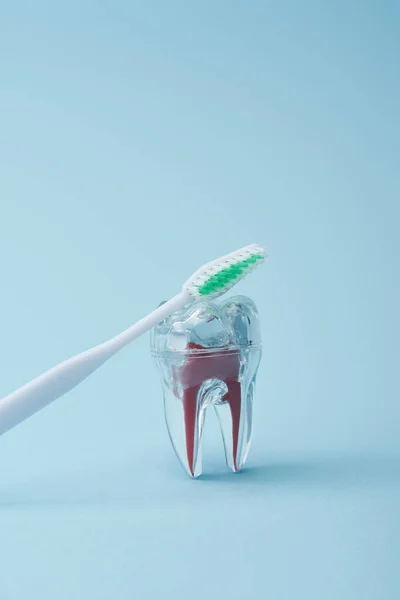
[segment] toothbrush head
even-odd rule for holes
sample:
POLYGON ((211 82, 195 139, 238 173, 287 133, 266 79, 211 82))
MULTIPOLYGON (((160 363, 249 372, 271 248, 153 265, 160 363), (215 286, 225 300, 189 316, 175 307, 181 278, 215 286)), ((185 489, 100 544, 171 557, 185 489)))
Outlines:
POLYGON ((182 290, 194 300, 207 299, 213 299, 217 298, 228 291, 237 283, 264 261, 265 257, 265 252, 264 248, 256 244, 251 244, 211 262, 198 269, 185 283, 182 290))

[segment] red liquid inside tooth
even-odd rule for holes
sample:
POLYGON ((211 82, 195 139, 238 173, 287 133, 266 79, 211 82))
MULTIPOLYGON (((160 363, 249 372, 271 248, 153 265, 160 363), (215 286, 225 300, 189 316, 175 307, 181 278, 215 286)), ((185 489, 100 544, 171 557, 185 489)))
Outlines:
MULTIPOLYGON (((224 354, 223 349, 220 353, 214 356, 190 356, 180 373, 181 382, 184 388, 183 401, 187 456, 190 472, 194 476, 194 455, 198 410, 198 395, 202 382, 207 379, 216 378, 226 383, 228 390, 223 400, 229 403, 232 417, 233 462, 235 470, 237 470, 237 456, 241 407, 241 386, 238 380, 240 363, 237 354, 224 354)), ((187 350, 200 349, 206 349, 202 346, 191 342, 187 346, 187 350)))

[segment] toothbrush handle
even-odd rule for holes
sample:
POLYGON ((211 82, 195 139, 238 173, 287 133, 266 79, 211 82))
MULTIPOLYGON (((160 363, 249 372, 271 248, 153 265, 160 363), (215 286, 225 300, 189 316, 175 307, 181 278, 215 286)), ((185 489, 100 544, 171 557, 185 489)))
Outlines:
POLYGON ((56 399, 68 392, 85 379, 112 356, 114 352, 110 342, 106 343, 79 354, 50 369, 15 391, 0 400, 0 435, 17 425, 56 399))
POLYGON ((186 292, 181 292, 172 298, 167 302, 158 307, 151 313, 112 339, 111 342, 120 349, 121 349, 130 343, 135 339, 156 325, 161 321, 183 307, 186 304, 192 300, 186 292))
POLYGON ((83 352, 57 365, 10 394, 0 400, 0 436, 7 431, 71 390, 84 380, 121 349, 162 320, 183 306, 189 300, 185 294, 180 293, 129 328, 112 339, 89 350, 83 352))

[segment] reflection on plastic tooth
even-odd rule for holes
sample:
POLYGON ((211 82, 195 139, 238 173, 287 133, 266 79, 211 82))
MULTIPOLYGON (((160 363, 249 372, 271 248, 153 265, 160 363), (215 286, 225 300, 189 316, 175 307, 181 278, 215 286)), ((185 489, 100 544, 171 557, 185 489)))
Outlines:
POLYGON ((162 377, 166 423, 172 444, 179 459, 188 474, 194 478, 202 473, 201 444, 205 413, 208 406, 213 405, 219 420, 224 443, 227 466, 236 472, 244 465, 248 454, 252 428, 252 408, 256 375, 261 356, 261 345, 258 312, 252 300, 244 296, 237 296, 224 302, 205 302, 187 307, 170 317, 152 331, 151 349, 162 377))

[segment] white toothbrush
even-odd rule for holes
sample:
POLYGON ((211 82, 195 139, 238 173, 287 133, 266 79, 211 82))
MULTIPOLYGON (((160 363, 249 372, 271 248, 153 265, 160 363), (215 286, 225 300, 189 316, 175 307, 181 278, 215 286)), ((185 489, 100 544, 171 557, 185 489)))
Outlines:
POLYGON ((189 303, 204 298, 216 298, 226 292, 264 260, 265 252, 261 246, 252 244, 205 265, 194 273, 184 284, 180 293, 129 328, 110 340, 65 361, 46 372, 0 400, 0 436, 79 384, 121 349, 164 319, 189 303))

